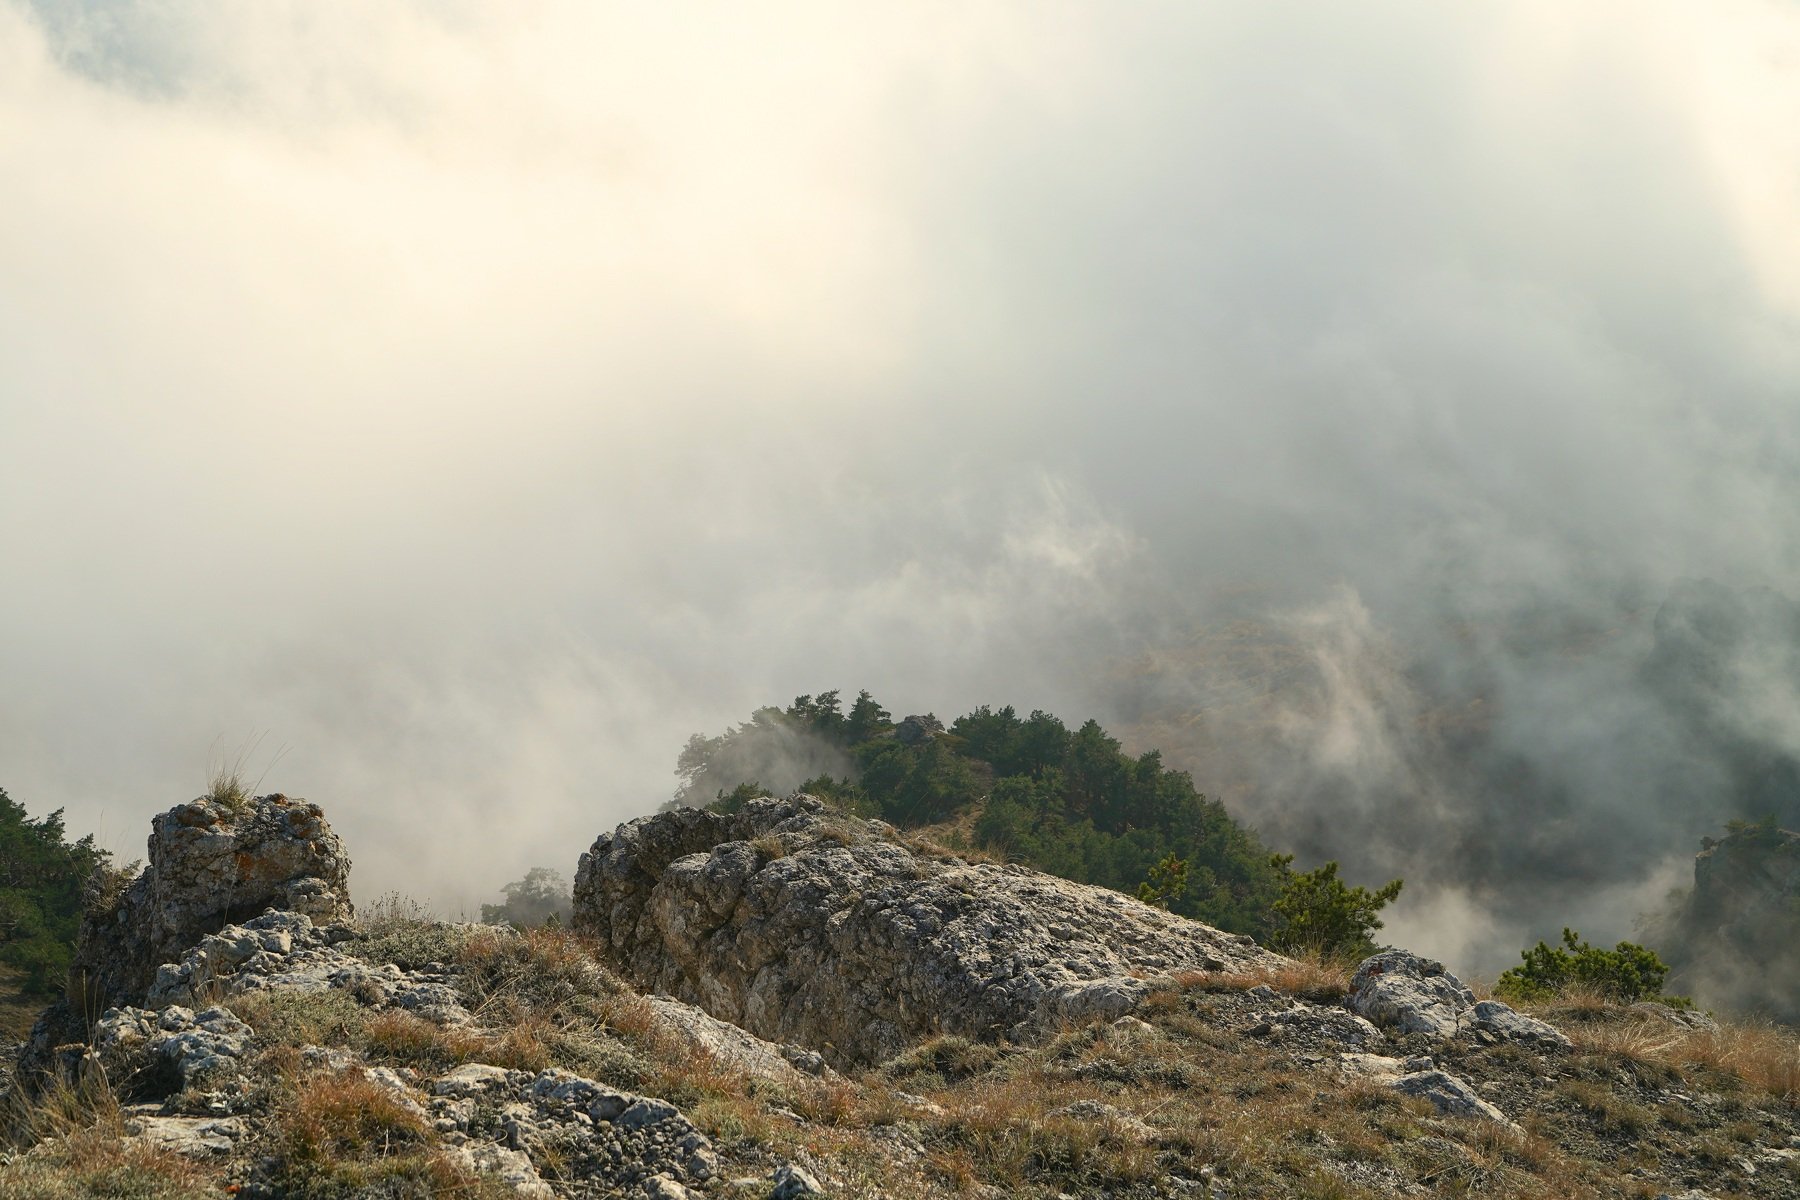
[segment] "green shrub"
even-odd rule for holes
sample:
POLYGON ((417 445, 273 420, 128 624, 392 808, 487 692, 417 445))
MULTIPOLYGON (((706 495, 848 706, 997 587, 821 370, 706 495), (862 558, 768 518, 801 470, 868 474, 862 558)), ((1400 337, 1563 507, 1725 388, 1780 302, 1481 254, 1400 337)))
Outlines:
POLYGON ((1270 940, 1278 949, 1312 951, 1327 957, 1363 957, 1376 951, 1372 934, 1383 926, 1378 914, 1402 890, 1403 880, 1397 879, 1372 892, 1361 886, 1349 887, 1337 877, 1338 863, 1331 860, 1313 871, 1294 874, 1289 869, 1293 855, 1277 855, 1270 862, 1288 875, 1281 893, 1272 906, 1279 923, 1270 940))
POLYGON ((29 818, 24 807, 0 789, 0 962, 23 973, 25 990, 46 996, 62 989, 83 909, 86 885, 96 870, 109 864, 109 853, 97 848, 91 835, 72 842, 66 840, 62 809, 36 820, 29 818))
POLYGON ((1144 903, 1167 909, 1171 902, 1185 893, 1188 885, 1188 863, 1171 853, 1152 867, 1144 882, 1139 885, 1136 897, 1144 903))
POLYGON ((1661 987, 1670 969, 1653 950, 1623 940, 1611 951, 1586 944, 1574 930, 1564 927, 1561 948, 1540 941, 1534 948, 1521 952, 1522 964, 1503 973, 1496 984, 1495 993, 1510 999, 1529 1001, 1548 999, 1573 986, 1589 988, 1623 1004, 1651 998, 1680 1008, 1692 1004, 1684 997, 1662 995, 1661 987))

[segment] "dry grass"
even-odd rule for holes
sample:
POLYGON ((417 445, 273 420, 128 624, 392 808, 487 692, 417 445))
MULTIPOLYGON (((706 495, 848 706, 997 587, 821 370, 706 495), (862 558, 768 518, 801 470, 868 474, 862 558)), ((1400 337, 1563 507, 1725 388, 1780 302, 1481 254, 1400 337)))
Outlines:
POLYGON ((1011 1190, 1053 1182, 1060 1190, 1074 1187, 1084 1195, 1146 1182, 1162 1175, 1154 1147, 1122 1133, 1110 1124, 1051 1115, 1051 1111, 1083 1096, 1088 1089, 1071 1089, 1068 1084, 1028 1073, 1010 1077, 990 1078, 950 1091, 935 1093, 932 1098, 946 1111, 929 1122, 934 1142, 961 1165, 945 1167, 957 1174, 972 1170, 982 1182, 1011 1190))
POLYGON ((1622 1019, 1616 1006, 1613 1019, 1566 1024, 1564 1029, 1579 1048, 1592 1052, 1622 1055, 1632 1060, 1669 1067, 1685 1076, 1713 1075, 1734 1078, 1755 1091, 1792 1102, 1800 1100, 1800 1032, 1759 1021, 1724 1022, 1717 1031, 1684 1029, 1652 1017, 1627 1016, 1622 1019))
POLYGON ((229 1008, 256 1031, 256 1042, 263 1047, 296 1046, 304 1044, 359 1046, 371 1014, 346 992, 333 990, 320 992, 280 991, 250 991, 232 997, 226 1002, 229 1008))
POLYGON ((389 1089, 371 1079, 359 1069, 333 1073, 321 1073, 301 1078, 289 1100, 277 1109, 275 1119, 279 1143, 288 1162, 325 1164, 370 1154, 390 1154, 426 1141, 431 1133, 426 1118, 389 1089))
POLYGON ((31 1148, 0 1168, 0 1194, 11 1200, 72 1200, 79 1197, 131 1197, 143 1200, 175 1200, 208 1190, 211 1181, 204 1170, 177 1154, 126 1139, 123 1113, 105 1077, 96 1072, 78 1080, 57 1082, 27 1100, 17 1090, 4 1095, 5 1119, 9 1141, 31 1148))
POLYGON ((1240 972, 1182 972, 1172 977, 1178 988, 1207 991, 1243 991, 1265 984, 1278 992, 1320 1003, 1334 1003, 1342 1000, 1348 991, 1355 964, 1315 953, 1303 953, 1270 966, 1259 966, 1240 972))
POLYGON ((962 837, 953 832, 943 839, 933 835, 944 827, 933 827, 903 834, 899 842, 917 856, 938 861, 1004 865, 1012 860, 1002 851, 993 849, 962 837))
POLYGON ((389 891, 361 905, 358 923, 365 934, 372 936, 381 936, 404 926, 416 924, 434 924, 438 922, 431 909, 424 903, 396 891, 389 891))
POLYGON ((103 1122, 44 1143, 0 1169, 0 1194, 11 1200, 94 1200, 101 1197, 117 1197, 135 1200, 183 1200, 217 1190, 219 1184, 199 1165, 175 1153, 124 1139, 118 1124, 103 1122))
POLYGON ((265 735, 259 734, 242 743, 233 753, 225 754, 215 741, 210 757, 205 799, 222 805, 239 815, 246 810, 264 776, 280 759, 285 750, 276 752, 262 774, 251 780, 249 776, 249 763, 263 742, 265 735))
POLYGON ((120 1105, 116 1094, 103 1073, 94 1070, 76 1079, 63 1078, 49 1082, 29 1097, 20 1089, 13 1089, 0 1096, 7 1141, 20 1147, 69 1137, 92 1128, 117 1130, 121 1122, 120 1105))
POLYGON ((788 847, 779 835, 771 831, 760 834, 750 841, 750 845, 766 862, 784 858, 788 852, 788 847))

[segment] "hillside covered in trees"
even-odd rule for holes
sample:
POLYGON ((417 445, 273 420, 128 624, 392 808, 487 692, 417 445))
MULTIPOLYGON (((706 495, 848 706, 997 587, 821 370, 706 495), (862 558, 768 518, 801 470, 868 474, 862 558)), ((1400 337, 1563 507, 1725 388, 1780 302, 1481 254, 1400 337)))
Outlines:
POLYGON ((753 796, 802 788, 859 815, 881 818, 903 829, 954 823, 976 847, 1064 877, 1136 894, 1146 883, 1170 910, 1228 930, 1268 937, 1281 919, 1273 907, 1291 874, 1256 835, 1196 789, 1188 773, 1166 768, 1155 750, 1133 758, 1093 719, 1073 730, 1049 713, 982 706, 945 726, 933 715, 915 716, 898 721, 864 690, 846 710, 836 690, 755 711, 748 722, 714 737, 695 734, 678 757, 676 804, 730 808, 753 796), (1169 868, 1185 866, 1185 881, 1169 868))
POLYGON ((62 989, 83 907, 84 889, 97 867, 107 864, 110 855, 96 847, 92 834, 69 842, 61 809, 33 820, 24 806, 0 790, 0 967, 12 969, 23 991, 41 997, 62 989))

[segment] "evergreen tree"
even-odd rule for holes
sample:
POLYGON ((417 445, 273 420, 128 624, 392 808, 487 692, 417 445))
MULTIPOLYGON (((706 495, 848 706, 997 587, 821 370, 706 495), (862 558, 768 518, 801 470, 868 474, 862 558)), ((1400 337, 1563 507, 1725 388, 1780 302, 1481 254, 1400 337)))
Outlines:
POLYGON ((24 972, 27 991, 50 994, 63 988, 81 918, 84 887, 97 868, 109 863, 111 855, 95 846, 92 834, 68 843, 61 809, 35 821, 29 817, 25 808, 0 789, 0 962, 24 972))

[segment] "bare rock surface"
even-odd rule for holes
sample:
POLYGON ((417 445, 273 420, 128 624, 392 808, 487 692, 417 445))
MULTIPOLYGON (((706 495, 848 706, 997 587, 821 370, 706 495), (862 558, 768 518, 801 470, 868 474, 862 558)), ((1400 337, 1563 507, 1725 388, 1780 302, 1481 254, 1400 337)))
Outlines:
POLYGON ((575 883, 574 926, 596 937, 614 964, 645 990, 667 993, 773 1042, 794 1042, 816 1049, 837 1066, 880 1062, 921 1036, 942 1031, 987 1040, 1025 1037, 1060 1019, 1124 1015, 1148 992, 1150 977, 1187 970, 1240 971, 1283 961, 1242 936, 1230 935, 1102 889, 1026 870, 922 853, 894 839, 883 827, 830 812, 820 800, 804 796, 754 801, 731 815, 687 808, 630 822, 598 840, 581 859, 575 883))
POLYGON ((837 1076, 819 1053, 792 1044, 778 1045, 760 1039, 737 1026, 716 1018, 697 1007, 663 995, 646 999, 657 1026, 663 1035, 695 1051, 701 1051, 734 1072, 790 1086, 837 1076))
POLYGON ((177 1005, 158 1013, 135 1007, 108 1010, 95 1024, 89 1062, 99 1067, 113 1091, 124 1096, 175 1095, 170 1111, 231 1112, 250 1086, 243 1076, 243 1059, 252 1038, 252 1029, 224 1008, 214 1007, 197 1013, 177 1005))
POLYGON ((245 1134, 244 1124, 240 1118, 164 1116, 147 1113, 128 1112, 124 1114, 123 1131, 128 1138, 137 1138, 156 1148, 203 1160, 228 1157, 236 1151, 245 1134))
POLYGON ((1426 1099, 1439 1111, 1453 1117, 1486 1119, 1509 1127, 1512 1123, 1500 1109, 1480 1096, 1468 1081, 1439 1068, 1426 1056, 1406 1060, 1370 1053, 1351 1052, 1338 1056, 1337 1067, 1345 1074, 1364 1077, 1402 1093, 1426 1099))
POLYGON ((176 807, 153 818, 146 868, 115 900, 90 914, 82 925, 73 966, 89 1010, 141 1002, 162 963, 177 961, 187 949, 228 924, 274 908, 305 915, 319 922, 345 921, 353 915, 347 884, 350 860, 317 805, 272 794, 234 804, 203 798, 176 807))
POLYGON ((1472 991, 1440 963, 1404 950, 1386 950, 1362 961, 1352 979, 1348 1008, 1391 1033, 1402 1035, 1421 1034, 1444 1040, 1473 1034, 1489 1041, 1509 1041, 1549 1048, 1568 1048, 1569 1040, 1551 1024, 1519 1013, 1500 1001, 1478 1001, 1472 991))
POLYGON ((582 1181, 564 1189, 566 1195, 611 1196, 633 1192, 654 1194, 657 1179, 685 1186, 704 1184, 718 1174, 718 1157, 709 1139, 672 1105, 663 1100, 623 1092, 556 1067, 535 1074, 471 1062, 426 1085, 429 1109, 436 1128, 452 1143, 479 1157, 473 1165, 502 1176, 516 1175, 522 1195, 550 1194, 536 1191, 530 1180, 542 1181, 533 1164, 554 1161, 561 1177, 582 1181), (516 1152, 523 1161, 496 1153, 497 1148, 516 1152))
POLYGON ((272 911, 240 925, 232 925, 204 938, 177 962, 161 965, 145 998, 148 1008, 209 1003, 251 991, 280 990, 322 991, 337 989, 353 993, 361 1004, 374 1008, 398 1007, 440 1024, 463 1024, 471 1018, 463 1007, 450 970, 404 970, 393 964, 372 965, 336 947, 354 936, 354 931, 343 925, 316 925, 303 913, 272 911))

